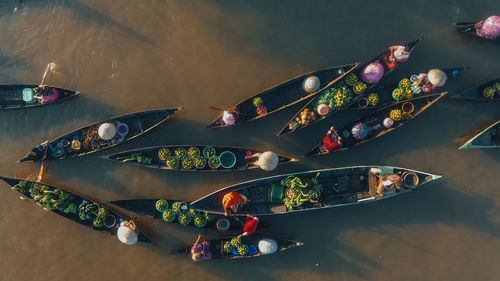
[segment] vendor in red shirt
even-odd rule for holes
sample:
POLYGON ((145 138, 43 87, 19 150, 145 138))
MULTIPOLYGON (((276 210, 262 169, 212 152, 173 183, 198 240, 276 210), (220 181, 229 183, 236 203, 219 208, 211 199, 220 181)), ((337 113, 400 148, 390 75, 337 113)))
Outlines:
POLYGON ((222 200, 222 203, 225 215, 226 216, 228 215, 228 211, 233 211, 231 212, 236 213, 241 206, 245 204, 246 204, 246 197, 237 192, 232 191, 225 194, 222 200))
POLYGON ((247 216, 247 220, 245 224, 243 229, 243 233, 236 238, 241 239, 242 236, 245 236, 253 234, 256 230, 258 226, 259 219, 256 217, 252 216, 248 215, 250 216, 247 216))
POLYGON ((340 136, 338 136, 338 135, 333 127, 332 126, 323 139, 323 145, 325 149, 329 152, 337 152, 342 150, 342 140, 340 136))
POLYGON ((402 46, 390 46, 389 51, 386 55, 382 56, 382 59, 385 63, 389 69, 393 69, 397 64, 402 62, 406 62, 410 55, 410 52, 408 47, 402 46))

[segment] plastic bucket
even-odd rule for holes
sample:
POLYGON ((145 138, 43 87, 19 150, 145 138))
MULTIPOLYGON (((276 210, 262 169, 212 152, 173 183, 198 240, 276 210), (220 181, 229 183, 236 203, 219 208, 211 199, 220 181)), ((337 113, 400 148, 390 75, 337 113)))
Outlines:
POLYGON ((220 165, 224 168, 229 169, 233 167, 236 163, 236 157, 233 152, 228 151, 224 151, 219 157, 220 165))
POLYGON ((223 232, 227 231, 230 227, 230 222, 229 220, 225 218, 222 218, 218 220, 216 224, 218 230, 223 232))
POLYGON ((104 219, 104 225, 108 228, 112 228, 116 223, 116 219, 114 215, 107 215, 104 219))

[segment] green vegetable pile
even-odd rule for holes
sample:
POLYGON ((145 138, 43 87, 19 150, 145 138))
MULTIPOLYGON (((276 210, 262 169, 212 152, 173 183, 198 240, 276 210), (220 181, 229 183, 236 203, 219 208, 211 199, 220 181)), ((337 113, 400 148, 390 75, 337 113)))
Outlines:
POLYGON ((230 252, 231 254, 232 250, 233 247, 230 241, 225 241, 223 246, 223 250, 224 252, 229 254, 230 252))
POLYGON ((168 210, 164 211, 162 215, 164 221, 165 220, 167 222, 171 222, 175 219, 176 215, 177 214, 173 211, 171 210, 168 210))
POLYGON ((200 228, 205 226, 207 222, 207 220, 206 216, 202 214, 199 214, 194 217, 194 222, 195 226, 200 228))
POLYGON ((194 164, 197 170, 198 169, 204 169, 206 166, 207 162, 205 158, 200 156, 199 156, 194 160, 194 164))
POLYGON ((219 157, 217 156, 212 156, 211 158, 210 156, 209 162, 209 166, 213 169, 217 169, 220 165, 219 157))
POLYGON ((350 103, 354 96, 354 91, 344 83, 340 83, 336 86, 333 86, 324 90, 316 100, 312 107, 316 110, 320 104, 325 104, 329 106, 332 113, 333 109, 337 110, 345 106, 350 103))
POLYGON ((179 164, 179 160, 177 158, 173 157, 169 157, 167 161, 166 162, 167 166, 170 168, 174 169, 178 168, 179 164))
POLYGON ((253 103, 255 107, 258 107, 263 105, 263 101, 262 98, 258 97, 256 97, 255 99, 254 97, 253 103))
POLYGON ((96 203, 85 200, 83 200, 83 202, 79 205, 78 210, 79 217, 81 221, 92 220, 93 218, 93 226, 97 228, 100 228, 104 226, 104 218, 108 215, 109 211, 96 203))
POLYGON ((191 221, 191 216, 187 213, 181 213, 178 217, 178 221, 183 225, 188 225, 191 221))
POLYGON ((230 240, 232 241, 230 242, 233 247, 238 247, 241 243, 241 242, 238 238, 234 238, 230 240))
POLYGON ((314 202, 318 200, 323 190, 322 185, 318 184, 317 176, 321 173, 317 173, 315 177, 308 179, 302 179, 298 177, 289 176, 281 181, 281 185, 285 186, 285 193, 284 204, 286 208, 290 210, 296 208, 300 206, 305 202, 314 202))
POLYGON ((167 160, 171 155, 171 153, 169 149, 167 148, 161 148, 160 150, 159 148, 158 155, 159 159, 163 161, 167 160))
POLYGON ((187 158, 182 160, 182 167, 187 170, 191 170, 194 166, 195 165, 194 160, 190 158, 187 158))
POLYGON ((495 91, 500 92, 500 83, 498 82, 494 84, 493 87, 495 90, 495 91))
POLYGON ((137 163, 144 164, 151 164, 152 162, 152 158, 148 157, 142 155, 142 153, 132 153, 132 154, 128 156, 119 157, 115 158, 118 160, 122 160, 123 163, 131 161, 136 161, 137 163))
POLYGON ((484 96, 489 99, 493 99, 495 94, 495 89, 491 87, 489 87, 484 90, 484 96))
POLYGON ((356 74, 352 73, 348 75, 347 75, 345 79, 345 83, 350 86, 353 86, 357 81, 358 83, 358 76, 357 78, 356 74))
POLYGON ((157 211, 162 212, 166 211, 167 210, 169 206, 168 205, 168 201, 164 200, 165 199, 161 199, 157 201, 155 206, 157 211))
POLYGON ((175 150, 175 157, 180 160, 184 160, 183 159, 187 158, 187 152, 185 148, 179 148, 175 150))
POLYGON ((190 147, 187 152, 189 157, 194 159, 195 158, 199 156, 200 156, 200 151, 198 147, 190 147))
POLYGON ((26 181, 21 181, 12 188, 18 191, 29 197, 31 197, 30 200, 35 202, 44 209, 48 211, 56 211, 61 212, 67 214, 76 214, 77 210, 76 203, 77 197, 70 193, 58 188, 48 186, 30 182, 26 181))
POLYGON ((248 254, 248 247, 247 245, 242 243, 243 244, 240 244, 237 248, 238 253, 242 256, 244 256, 248 254))
POLYGON ((211 147, 212 146, 207 146, 203 151, 204 156, 208 159, 212 157, 213 156, 215 156, 216 152, 215 148, 211 147))
POLYGON ((369 105, 372 106, 376 106, 378 104, 379 100, 379 95, 376 93, 370 93, 367 98, 368 102, 369 105))

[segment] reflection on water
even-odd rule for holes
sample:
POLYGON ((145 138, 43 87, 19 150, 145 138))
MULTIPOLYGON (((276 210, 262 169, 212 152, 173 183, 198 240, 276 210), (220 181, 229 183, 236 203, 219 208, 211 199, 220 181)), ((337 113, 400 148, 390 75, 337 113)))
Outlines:
MULTIPOLYGON (((287 137, 275 138, 275 133, 303 104, 298 104, 266 118, 230 129, 206 130, 205 125, 218 114, 207 106, 227 107, 291 77, 320 68, 369 59, 391 44, 407 42, 423 35, 429 35, 414 51, 410 60, 389 77, 389 83, 421 69, 470 65, 473 69, 450 82, 449 95, 499 75, 499 54, 497 45, 465 37, 453 31, 450 22, 482 19, 496 8, 494 1, 485 1, 479 5, 472 1, 388 1, 365 4, 319 0, 312 3, 301 1, 274 2, 264 1, 146 1, 142 2, 82 0, 21 1, 1 0, 0 9, 0 83, 38 83, 48 62, 60 65, 59 73, 48 78, 47 83, 81 90, 82 96, 65 103, 29 110, 0 112, 0 176, 36 177, 38 166, 31 163, 15 164, 33 145, 95 121, 130 112, 163 107, 184 106, 185 110, 161 127, 145 136, 108 151, 109 153, 141 146, 190 143, 226 145, 270 149, 299 158, 302 162, 280 166, 273 174, 320 168, 368 164, 383 164, 407 167, 444 175, 443 180, 420 191, 371 204, 264 218, 265 223, 273 226, 262 231, 305 242, 305 246, 272 256, 242 261, 194 263, 167 253, 196 239, 195 230, 144 218, 139 223, 158 240, 158 247, 125 247, 113 237, 93 232, 43 211, 29 202, 22 201, 2 183, 0 190, 1 235, 0 280, 132 280, 176 278, 180 280, 290 280, 497 280, 500 231, 499 150, 456 150, 469 132, 487 121, 500 118, 499 105, 444 99, 398 130, 354 149, 321 157, 301 158, 331 125, 342 127, 363 112, 341 112, 331 119, 287 137)), ((65 186, 103 201, 127 198, 166 197, 192 201, 225 185, 269 175, 261 171, 246 171, 238 173, 188 174, 153 170, 106 161, 99 155, 53 162, 45 175, 45 181, 65 186)), ((216 237, 218 233, 208 230, 207 237, 216 237)))

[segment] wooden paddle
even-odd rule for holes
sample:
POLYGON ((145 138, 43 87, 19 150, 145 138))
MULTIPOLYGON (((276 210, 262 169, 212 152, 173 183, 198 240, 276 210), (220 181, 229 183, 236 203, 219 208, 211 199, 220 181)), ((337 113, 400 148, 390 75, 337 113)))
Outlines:
POLYGON ((49 63, 46 68, 45 72, 44 72, 42 80, 40 84, 40 86, 44 85, 45 79, 46 81, 47 76, 49 73, 49 71, 53 71, 53 68, 57 65, 54 63, 49 63))

